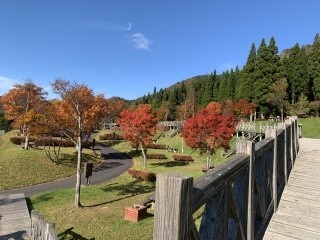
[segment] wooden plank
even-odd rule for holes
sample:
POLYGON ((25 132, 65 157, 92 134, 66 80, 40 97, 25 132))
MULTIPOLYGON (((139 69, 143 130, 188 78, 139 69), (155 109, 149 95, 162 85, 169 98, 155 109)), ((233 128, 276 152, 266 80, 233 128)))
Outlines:
POLYGON ((287 214, 304 217, 302 216, 307 216, 310 218, 317 219, 315 220, 319 219, 320 213, 320 209, 304 205, 293 203, 289 201, 281 201, 277 212, 287 214))
POLYGON ((301 198, 300 196, 296 196, 291 194, 283 194, 281 198, 281 200, 286 201, 288 201, 299 204, 310 206, 317 208, 320 208, 320 202, 318 198, 317 199, 313 199, 301 198))
POLYGON ((294 238, 296 237, 284 235, 280 233, 276 233, 271 231, 269 231, 264 235, 263 240, 296 240, 300 238, 294 238))
POLYGON ((24 194, 20 193, 21 194, 6 194, 0 195, 0 239, 28 239, 28 235, 30 227, 30 218, 27 206, 25 199, 24 194))
POLYGON ((316 196, 312 195, 299 192, 289 191, 285 188, 283 194, 281 195, 285 196, 285 195, 298 197, 299 198, 303 200, 310 200, 319 201, 319 196, 316 196))
POLYGON ((291 192, 291 191, 295 192, 299 192, 307 195, 318 196, 320 199, 320 192, 315 190, 314 191, 310 191, 310 189, 295 185, 287 185, 285 188, 284 192, 291 192))
POLYGON ((283 224, 288 225, 299 228, 312 231, 318 233, 320 233, 320 223, 319 221, 315 221, 312 219, 304 217, 292 215, 280 214, 276 214, 272 219, 273 222, 278 222, 283 224))
POLYGON ((297 239, 301 239, 306 240, 306 239, 311 240, 319 240, 320 238, 320 233, 315 233, 315 232, 300 228, 292 226, 277 222, 276 223, 272 221, 271 221, 269 225, 270 231, 273 232, 280 233, 283 235, 289 236, 293 236, 297 238, 297 239))

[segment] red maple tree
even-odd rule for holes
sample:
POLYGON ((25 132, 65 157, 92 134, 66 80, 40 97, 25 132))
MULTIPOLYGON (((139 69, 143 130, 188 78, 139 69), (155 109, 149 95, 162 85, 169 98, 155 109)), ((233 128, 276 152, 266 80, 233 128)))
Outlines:
POLYGON ((117 121, 124 133, 124 138, 131 142, 134 146, 140 146, 143 154, 144 160, 144 168, 146 168, 146 157, 144 147, 152 142, 152 137, 156 130, 157 119, 155 114, 152 110, 151 105, 147 104, 140 104, 137 108, 133 109, 127 109, 122 111, 117 121))
POLYGON ((207 104, 207 107, 202 110, 193 117, 187 120, 182 131, 182 135, 187 145, 195 149, 205 150, 207 153, 207 168, 210 168, 211 162, 211 157, 215 150, 222 147, 226 150, 229 149, 229 143, 235 131, 236 121, 232 115, 228 114, 222 114, 220 104, 215 102, 207 104))
POLYGON ((238 119, 245 118, 249 117, 251 113, 255 112, 257 105, 253 103, 251 103, 246 99, 240 99, 239 101, 234 103, 234 114, 238 119))

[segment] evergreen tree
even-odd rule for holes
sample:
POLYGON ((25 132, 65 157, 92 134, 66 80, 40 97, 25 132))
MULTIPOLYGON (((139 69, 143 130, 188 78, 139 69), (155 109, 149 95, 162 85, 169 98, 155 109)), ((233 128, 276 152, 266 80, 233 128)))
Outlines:
POLYGON ((288 88, 289 95, 289 99, 293 104, 296 103, 299 97, 302 93, 307 96, 308 92, 309 80, 307 72, 307 60, 305 52, 305 50, 300 48, 298 43, 291 49, 289 57, 283 60, 284 65, 286 69, 287 76, 289 89, 288 88))
POLYGON ((249 55, 247 59, 246 65, 243 68, 241 75, 239 77, 239 81, 237 81, 237 86, 235 92, 235 99, 240 100, 238 99, 246 98, 251 100, 253 96, 252 94, 253 92, 252 90, 253 84, 255 67, 257 54, 255 44, 253 43, 250 50, 249 55))
POLYGON ((314 40, 308 60, 308 73, 310 80, 312 88, 312 96, 308 99, 311 100, 320 100, 320 38, 319 33, 317 33, 314 40))
POLYGON ((213 73, 215 74, 208 75, 205 80, 204 83, 204 92, 202 97, 201 106, 205 106, 212 101, 213 101, 213 91, 214 83, 216 76, 216 72, 213 73))
POLYGON ((284 74, 283 68, 281 70, 280 60, 278 56, 278 52, 277 48, 275 44, 274 38, 271 38, 269 46, 267 46, 264 39, 262 39, 261 43, 257 52, 256 65, 254 73, 254 81, 253 90, 254 88, 253 97, 254 102, 260 106, 260 113, 263 115, 268 112, 267 96, 269 92, 269 87, 275 82, 277 78, 280 79, 284 74))

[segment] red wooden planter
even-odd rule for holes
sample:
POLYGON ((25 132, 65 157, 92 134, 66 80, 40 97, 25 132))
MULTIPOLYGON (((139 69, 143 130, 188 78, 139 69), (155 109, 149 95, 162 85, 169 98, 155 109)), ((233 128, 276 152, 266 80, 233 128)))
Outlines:
POLYGON ((146 217, 147 213, 147 207, 145 206, 139 205, 135 205, 131 207, 126 207, 125 212, 125 220, 134 221, 132 222, 137 222, 146 217))

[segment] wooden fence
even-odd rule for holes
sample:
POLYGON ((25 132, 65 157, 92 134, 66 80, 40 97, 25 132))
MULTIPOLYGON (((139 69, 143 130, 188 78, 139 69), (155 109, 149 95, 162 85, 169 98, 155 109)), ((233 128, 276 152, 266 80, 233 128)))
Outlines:
POLYGON ((297 131, 298 126, 296 117, 290 117, 286 123, 280 123, 275 127, 268 127, 265 131, 266 138, 256 144, 250 141, 242 140, 237 141, 237 155, 233 158, 195 181, 190 177, 180 174, 172 173, 162 174, 157 176, 155 203, 155 214, 153 240, 171 240, 201 239, 205 240, 216 239, 261 239, 272 215, 276 210, 299 148, 297 131), (203 209, 200 226, 196 226, 192 214, 203 209))
POLYGON ((58 240, 58 238, 55 232, 55 228, 54 224, 47 223, 42 215, 33 210, 32 209, 31 216, 31 222, 30 239, 33 240, 58 240))

